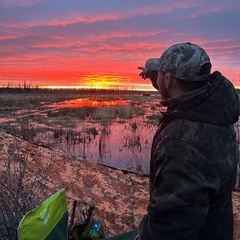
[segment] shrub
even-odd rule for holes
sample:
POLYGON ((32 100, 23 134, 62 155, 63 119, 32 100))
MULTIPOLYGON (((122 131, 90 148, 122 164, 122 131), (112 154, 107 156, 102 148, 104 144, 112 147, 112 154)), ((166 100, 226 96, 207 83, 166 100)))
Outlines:
POLYGON ((45 161, 45 164, 38 168, 34 167, 34 160, 30 160, 27 149, 20 150, 17 140, 9 145, 8 149, 5 147, 1 146, 1 152, 0 183, 0 239, 17 239, 17 229, 19 222, 27 212, 35 208, 46 198, 47 194, 46 188, 47 178, 51 170, 51 161, 45 161))

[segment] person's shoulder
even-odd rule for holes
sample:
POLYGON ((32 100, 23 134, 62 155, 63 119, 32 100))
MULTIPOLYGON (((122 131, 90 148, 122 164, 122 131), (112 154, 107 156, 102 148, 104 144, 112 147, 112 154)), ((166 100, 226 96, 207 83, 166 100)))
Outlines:
POLYGON ((166 124, 162 132, 165 136, 173 138, 181 138, 186 135, 187 132, 191 132, 195 130, 197 127, 197 123, 189 120, 187 119, 181 118, 183 119, 180 118, 176 119, 175 119, 166 124))

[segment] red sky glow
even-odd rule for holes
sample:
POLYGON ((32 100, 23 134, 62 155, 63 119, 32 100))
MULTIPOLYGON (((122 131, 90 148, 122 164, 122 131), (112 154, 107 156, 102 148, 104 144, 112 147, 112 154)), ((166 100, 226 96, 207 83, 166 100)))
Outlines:
POLYGON ((164 50, 173 44, 181 42, 190 42, 198 44, 204 48, 210 56, 213 67, 212 71, 218 70, 230 80, 236 87, 240 86, 240 33, 238 24, 240 20, 240 4, 238 0, 225 1, 221 0, 215 1, 175 0, 151 1, 133 0, 129 1, 125 0, 104 1, 92 0, 85 1, 43 0, 0 0, 0 86, 13 85, 17 86, 25 82, 32 86, 68 87, 91 88, 106 88, 119 87, 123 88, 149 90, 153 89, 149 81, 144 80, 139 77, 138 66, 143 66, 148 58, 159 57, 164 50))

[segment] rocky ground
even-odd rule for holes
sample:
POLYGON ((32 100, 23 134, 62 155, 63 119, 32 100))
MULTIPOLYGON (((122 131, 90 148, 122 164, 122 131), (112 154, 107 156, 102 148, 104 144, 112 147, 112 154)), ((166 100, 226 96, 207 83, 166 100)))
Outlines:
MULTIPOLYGON (((118 170, 97 164, 86 161, 80 161, 66 155, 62 152, 55 151, 44 147, 35 145, 29 142, 2 131, 0 131, 0 154, 1 162, 6 160, 9 156, 9 148, 16 144, 21 154, 28 157, 28 162, 32 168, 44 168, 44 164, 51 161, 51 173, 48 177, 48 187, 49 193, 53 193, 62 188, 66 188, 69 206, 69 212, 71 215, 71 208, 74 200, 78 200, 75 222, 81 216, 80 212, 84 202, 91 204, 95 207, 93 217, 103 222, 105 232, 106 236, 109 236, 122 233, 133 229, 137 229, 139 223, 146 211, 148 200, 148 177, 134 174, 129 172, 118 170)), ((240 192, 236 191, 233 193, 235 228, 235 240, 240 239, 240 192)))

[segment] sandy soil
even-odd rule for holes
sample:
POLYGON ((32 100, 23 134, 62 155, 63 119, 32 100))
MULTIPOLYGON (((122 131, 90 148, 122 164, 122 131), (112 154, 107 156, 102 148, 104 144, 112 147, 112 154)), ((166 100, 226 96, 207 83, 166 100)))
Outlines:
MULTIPOLYGON (((48 178, 48 183, 49 192, 53 193, 62 188, 66 188, 69 206, 69 212, 70 214, 73 201, 77 199, 78 203, 75 220, 81 216, 80 212, 83 201, 93 205, 95 208, 93 217, 103 222, 105 232, 106 236, 109 236, 122 233, 133 229, 137 229, 139 223, 146 211, 148 200, 148 178, 145 176, 138 175, 124 171, 118 170, 90 162, 86 161, 80 161, 66 155, 62 152, 56 152, 47 148, 35 145, 29 142, 11 135, 0 130, 0 141, 1 145, 0 150, 1 162, 6 159, 8 150, 11 144, 17 144, 22 151, 28 150, 29 163, 34 167, 41 167, 48 161, 52 161, 51 174, 48 178)), ((235 236, 234 240, 240 239, 240 192, 234 191, 233 195, 235 226, 235 236)))

